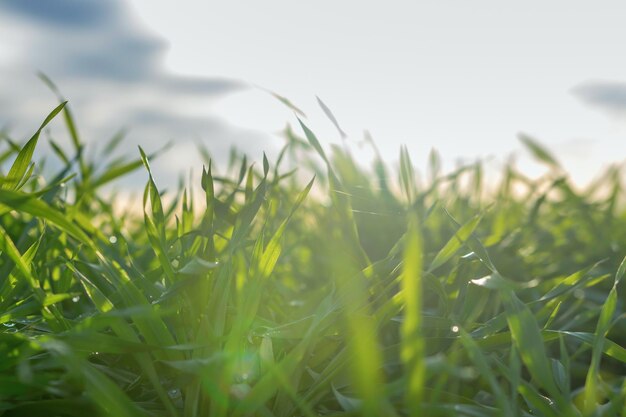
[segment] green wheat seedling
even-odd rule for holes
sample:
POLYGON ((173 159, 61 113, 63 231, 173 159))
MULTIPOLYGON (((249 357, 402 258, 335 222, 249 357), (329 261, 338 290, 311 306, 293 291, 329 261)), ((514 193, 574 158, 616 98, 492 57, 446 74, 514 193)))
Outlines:
MULTIPOLYGON (((260 167, 250 164, 245 156, 233 152, 229 167, 219 176, 207 153, 199 188, 187 183, 165 197, 149 166, 156 155, 139 150, 134 160, 114 157, 121 135, 103 146, 97 162, 87 158, 68 106, 63 100, 23 146, 5 135, 0 160, 7 171, 0 176, 0 416, 166 416, 170 417, 241 416, 562 416, 626 416, 626 327, 623 282, 626 266, 626 225, 620 169, 613 166, 585 191, 574 187, 554 157, 529 137, 521 140, 549 171, 535 180, 507 166, 496 188, 485 182, 481 163, 442 174, 436 153, 430 157, 428 181, 420 180, 406 148, 402 148, 397 171, 377 157, 371 170, 359 165, 343 146, 326 150, 302 119, 298 130, 286 130, 287 144, 273 162, 264 156, 260 167), (140 168, 147 174, 142 213, 123 211, 105 186, 140 168), (48 122, 62 116, 71 140, 68 148, 49 141, 60 167, 53 173, 32 162, 34 150, 48 122), (289 163, 311 168, 310 182, 300 180, 308 171, 289 171, 289 163)), ((329 108, 319 103, 340 130, 329 108)))

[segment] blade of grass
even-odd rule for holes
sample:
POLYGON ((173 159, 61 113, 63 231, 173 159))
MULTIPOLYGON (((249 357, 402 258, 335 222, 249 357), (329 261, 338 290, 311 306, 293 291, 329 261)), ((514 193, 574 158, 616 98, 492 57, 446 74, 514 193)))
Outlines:
POLYGON ((422 291, 422 239, 417 218, 414 214, 409 221, 409 228, 406 238, 404 254, 404 265, 402 275, 402 290, 404 305, 404 320, 402 326, 402 360, 406 375, 405 401, 410 415, 419 415, 421 411, 421 405, 424 400, 425 366, 424 358, 425 352, 425 345, 422 327, 422 291))

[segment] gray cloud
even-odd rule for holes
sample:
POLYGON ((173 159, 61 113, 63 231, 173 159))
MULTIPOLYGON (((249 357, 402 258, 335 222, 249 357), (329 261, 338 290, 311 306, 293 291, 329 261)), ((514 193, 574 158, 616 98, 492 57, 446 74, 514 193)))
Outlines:
POLYGON ((626 111, 626 83, 613 81, 588 81, 577 86, 572 89, 572 93, 586 104, 608 112, 614 114, 624 114, 626 111))
POLYGON ((222 79, 212 79, 197 77, 180 77, 176 78, 172 77, 167 77, 159 81, 163 89, 170 90, 192 95, 217 94, 227 93, 242 88, 241 82, 222 79))
MULTIPOLYGON (((210 115, 208 108, 211 102, 226 94, 245 88, 245 84, 239 81, 215 77, 188 77, 166 72, 162 64, 167 47, 165 42, 144 30, 121 0, 3 0, 0 4, 0 38, 12 40, 10 60, 4 63, 0 58, 0 129, 8 125, 17 138, 28 136, 56 103, 55 98, 36 77, 38 70, 46 73, 69 99, 83 137, 87 142, 102 141, 121 127, 129 127, 130 133, 124 152, 136 152, 136 143, 154 149, 173 139, 182 142, 203 139, 216 156, 224 155, 231 142, 247 149, 254 143, 250 152, 270 147, 269 138, 260 132, 242 131, 210 115), (206 117, 186 112, 190 108, 207 108, 206 117)), ((192 146, 181 146, 189 155, 176 154, 174 159, 198 162, 192 146)), ((58 122, 52 129, 63 132, 58 122)), ((168 163, 163 163, 163 169, 168 169, 168 163)))
POLYGON ((58 0, 52 1, 30 0, 5 0, 0 3, 0 12, 8 20, 20 19, 21 23, 11 38, 16 40, 20 47, 20 62, 13 64, 45 71, 56 78, 80 78, 112 80, 123 82, 153 82, 157 85, 187 85, 200 88, 205 93, 220 92, 242 87, 242 83, 220 79, 200 79, 190 82, 183 77, 167 74, 163 70, 161 64, 166 48, 165 42, 142 29, 119 0, 58 0), (210 83, 211 89, 202 88, 210 83), (222 83, 223 88, 217 88, 222 83))
POLYGON ((65 28, 79 29, 90 28, 97 26, 101 27, 114 20, 119 13, 119 5, 113 2, 96 0, 58 0, 52 1, 30 0, 5 0, 0 5, 0 7, 13 15, 47 25, 65 28))
MULTIPOLYGON (((156 40, 142 37, 132 33, 113 33, 104 38, 93 39, 86 41, 71 41, 65 44, 73 49, 63 62, 56 62, 52 69, 56 72, 62 72, 64 76, 91 78, 95 79, 99 78, 116 80, 122 82, 139 82, 153 79, 158 70, 159 60, 164 46, 156 40)), ((45 59, 50 60, 50 54, 44 54, 45 59)), ((43 47, 38 50, 45 50, 43 47)))

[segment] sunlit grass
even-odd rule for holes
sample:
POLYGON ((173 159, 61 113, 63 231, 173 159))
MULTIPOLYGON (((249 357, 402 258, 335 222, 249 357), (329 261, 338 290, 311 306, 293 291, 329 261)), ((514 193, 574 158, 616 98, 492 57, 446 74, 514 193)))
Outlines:
MULTIPOLYGON (((521 140, 548 170, 535 180, 507 167, 494 191, 487 191, 480 163, 443 175, 435 153, 430 159, 428 182, 420 181, 406 149, 401 150, 398 171, 378 158, 368 171, 342 147, 325 150, 303 119, 300 134, 286 131, 287 144, 274 162, 264 157, 262 166, 250 165, 244 155, 234 154, 228 169, 217 176, 206 151, 200 192, 190 183, 164 198, 149 168, 152 156, 139 149, 134 159, 114 158, 119 136, 103 146, 97 162, 87 159, 68 107, 63 103, 47 117, 31 139, 21 147, 7 136, 1 160, 8 170, 0 181, 0 416, 315 416, 319 415, 426 416, 626 416, 626 326, 622 280, 626 269, 626 213, 621 204, 624 195, 619 168, 611 167, 590 189, 574 188, 555 158, 529 137, 521 140), (42 171, 31 159, 43 128, 54 116, 64 116, 71 140, 70 150, 51 143, 61 167, 57 172, 42 171), (139 168, 147 172, 142 213, 122 213, 102 187, 139 168), (287 159, 297 166, 313 168, 317 176, 306 184, 307 170, 289 171, 287 159)), ((321 107, 339 129, 328 107, 321 107)))

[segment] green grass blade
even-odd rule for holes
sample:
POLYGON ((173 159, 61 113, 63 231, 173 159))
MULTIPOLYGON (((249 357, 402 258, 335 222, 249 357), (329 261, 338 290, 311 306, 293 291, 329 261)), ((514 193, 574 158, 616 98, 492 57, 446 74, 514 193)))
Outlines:
POLYGON ((68 102, 63 102, 52 110, 35 133, 19 152, 14 162, 5 178, 3 180, 1 187, 7 189, 16 190, 23 178, 31 162, 33 154, 41 132, 65 106, 68 102))
POLYGON ((454 256, 463 245, 470 237, 482 219, 481 215, 475 216, 463 225, 437 254, 426 271, 430 273, 445 263, 454 256))
POLYGON ((505 290, 501 292, 505 306, 508 325, 514 342, 523 361, 533 378, 534 382, 546 390, 557 402, 563 405, 563 400, 557 387, 555 381, 542 337, 540 328, 534 316, 529 308, 523 303, 519 299, 514 292, 505 290))
POLYGON ((407 378, 405 394, 405 400, 409 414, 418 416, 421 412, 420 407, 424 400, 425 366, 424 357, 425 353, 425 343, 422 332, 422 246, 421 234, 416 216, 411 216, 404 251, 404 265, 402 275, 402 291, 404 303, 404 319, 402 327, 402 359, 407 378))
POLYGON ((560 165, 551 153, 536 141, 527 135, 519 133, 519 139, 535 158, 540 161, 551 167, 551 168, 560 169, 560 165))

